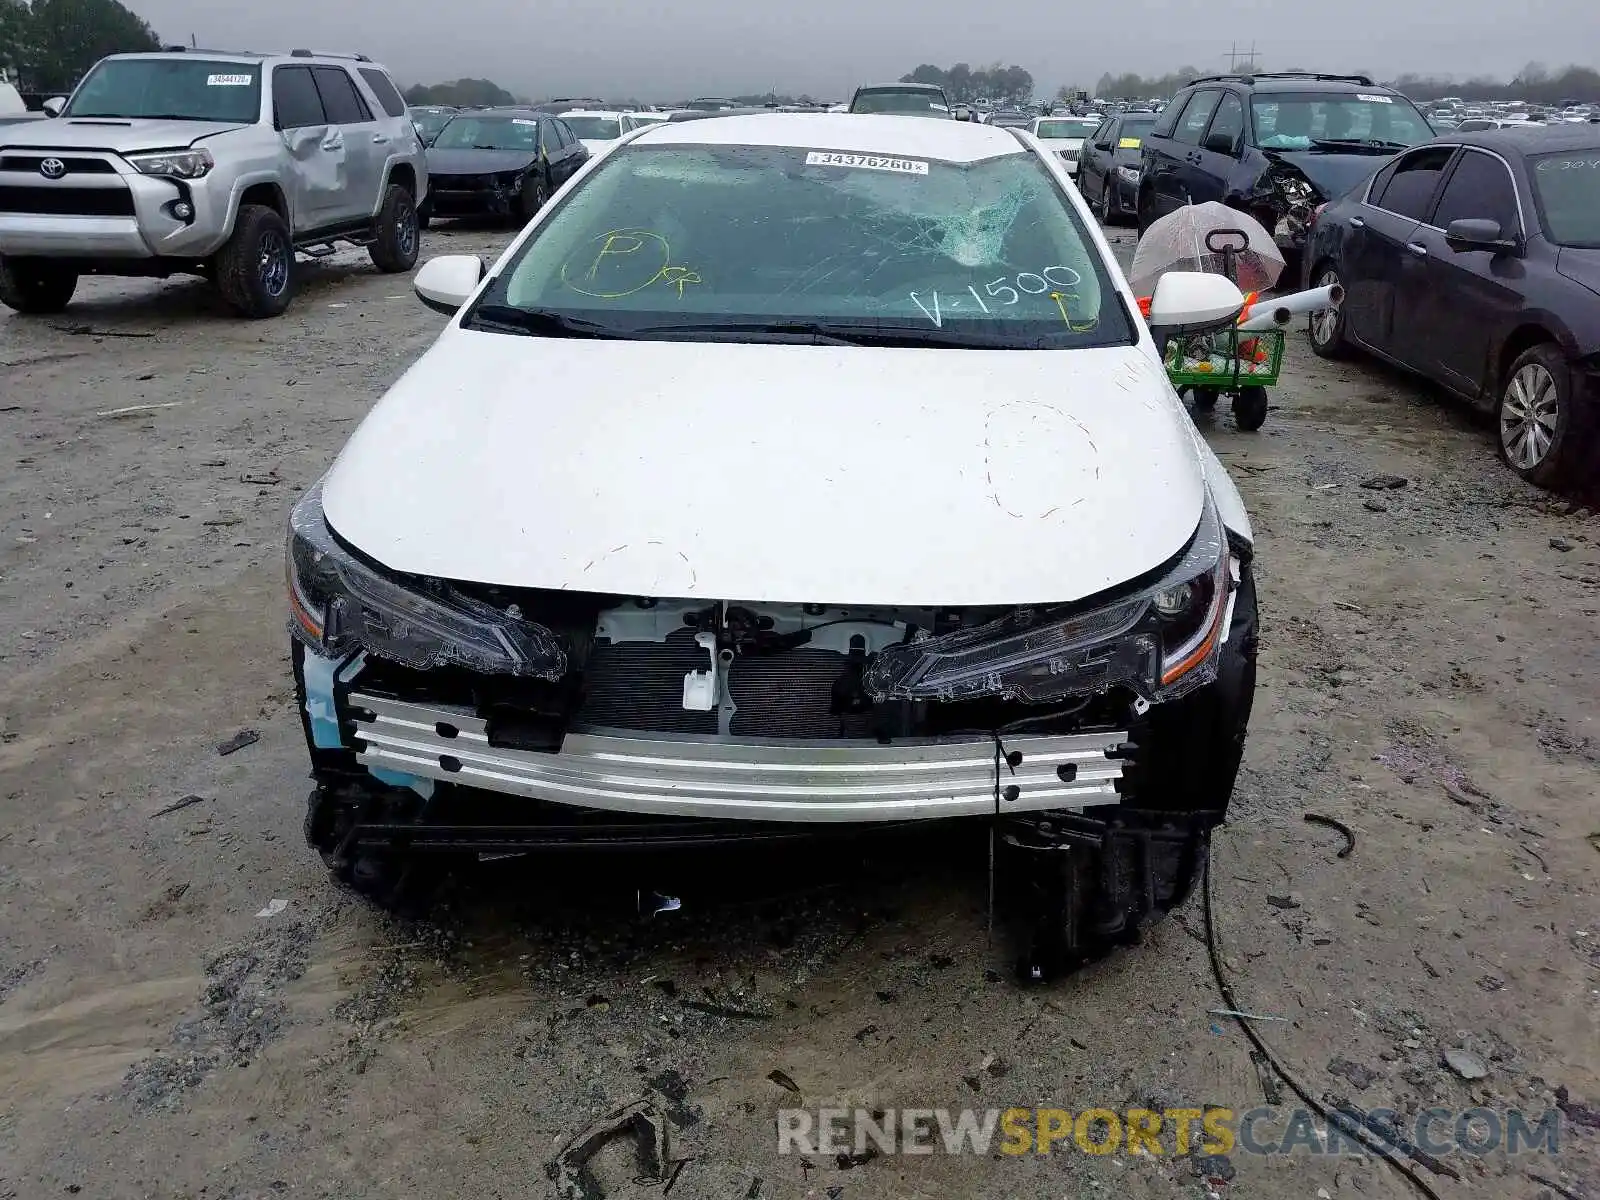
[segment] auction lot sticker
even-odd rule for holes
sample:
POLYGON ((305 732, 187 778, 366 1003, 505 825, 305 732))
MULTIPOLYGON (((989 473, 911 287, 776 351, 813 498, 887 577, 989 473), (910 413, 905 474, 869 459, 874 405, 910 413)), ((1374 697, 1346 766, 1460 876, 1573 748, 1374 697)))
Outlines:
POLYGON ((207 86, 217 87, 228 86, 251 86, 254 82, 253 76, 249 74, 212 74, 207 77, 207 86))
POLYGON ((833 166, 895 172, 925 176, 929 174, 929 164, 925 161, 913 160, 882 156, 818 151, 812 151, 807 153, 806 166, 833 166))

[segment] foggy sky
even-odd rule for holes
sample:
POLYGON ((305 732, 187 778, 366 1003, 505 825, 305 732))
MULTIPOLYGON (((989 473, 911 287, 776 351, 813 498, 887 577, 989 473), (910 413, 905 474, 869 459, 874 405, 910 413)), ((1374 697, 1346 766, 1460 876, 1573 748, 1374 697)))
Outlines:
POLYGON ((1161 74, 1185 65, 1223 70, 1231 41, 1256 45, 1265 66, 1395 75, 1404 71, 1509 77, 1534 60, 1556 69, 1600 46, 1600 5, 1590 0, 1530 0, 1513 7, 1487 0, 1310 0, 1119 1, 1111 6, 1044 0, 676 0, 672 4, 546 0, 278 0, 271 5, 233 0, 124 0, 170 44, 197 36, 200 46, 265 50, 303 46, 364 52, 389 66, 403 86, 472 76, 487 78, 527 96, 590 95, 658 100, 769 91, 842 99, 859 83, 892 80, 923 62, 1016 63, 1030 70, 1042 95, 1065 83, 1091 88, 1105 71, 1161 74), (1185 36, 1184 28, 1204 25, 1206 32, 1185 36))

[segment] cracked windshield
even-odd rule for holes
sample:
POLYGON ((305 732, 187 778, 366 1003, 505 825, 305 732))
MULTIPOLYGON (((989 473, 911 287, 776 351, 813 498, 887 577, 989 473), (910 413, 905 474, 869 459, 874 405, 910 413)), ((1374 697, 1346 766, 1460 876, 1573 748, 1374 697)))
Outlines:
POLYGON ((1600 1200, 1600 3, 1263 3, 686 0, 611 7, 554 0, 0 0, 0 1200, 1600 1200))

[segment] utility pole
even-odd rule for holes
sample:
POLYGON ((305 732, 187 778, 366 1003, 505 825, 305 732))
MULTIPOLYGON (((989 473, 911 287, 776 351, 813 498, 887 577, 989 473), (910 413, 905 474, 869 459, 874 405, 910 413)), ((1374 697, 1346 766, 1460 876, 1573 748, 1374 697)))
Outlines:
POLYGON ((1237 73, 1240 62, 1245 62, 1254 65, 1257 55, 1257 50, 1254 42, 1252 42, 1248 51, 1241 51, 1235 43, 1231 45, 1230 50, 1222 56, 1229 58, 1229 71, 1237 73))

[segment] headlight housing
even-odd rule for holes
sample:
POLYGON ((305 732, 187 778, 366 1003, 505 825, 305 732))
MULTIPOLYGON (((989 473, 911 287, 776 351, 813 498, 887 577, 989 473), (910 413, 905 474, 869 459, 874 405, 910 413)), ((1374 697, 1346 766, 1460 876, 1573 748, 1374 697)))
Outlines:
POLYGON ((1138 184, 1140 180, 1140 168, 1128 165, 1116 166, 1116 173, 1119 178, 1130 184, 1138 184))
POLYGON ((507 611, 459 593, 440 581, 403 581, 363 562, 342 547, 330 532, 323 516, 320 482, 298 501, 290 517, 286 562, 291 634, 322 656, 339 657, 360 650, 420 670, 455 665, 484 674, 558 680, 566 673, 567 657, 560 639, 552 631, 522 618, 513 605, 507 611))
POLYGON ((187 149, 125 155, 126 159, 137 171, 144 174, 184 179, 199 179, 209 173, 215 165, 215 160, 210 151, 204 148, 187 149))
POLYGON ((1151 703, 1173 700, 1215 680, 1234 577, 1232 557, 1220 519, 1208 497, 1198 529, 1178 564, 1152 585, 1093 609, 1071 612, 1020 609, 995 622, 886 649, 873 658, 864 672, 863 689, 876 700, 958 700, 993 697, 1030 703, 1047 703, 1125 686, 1151 703))

